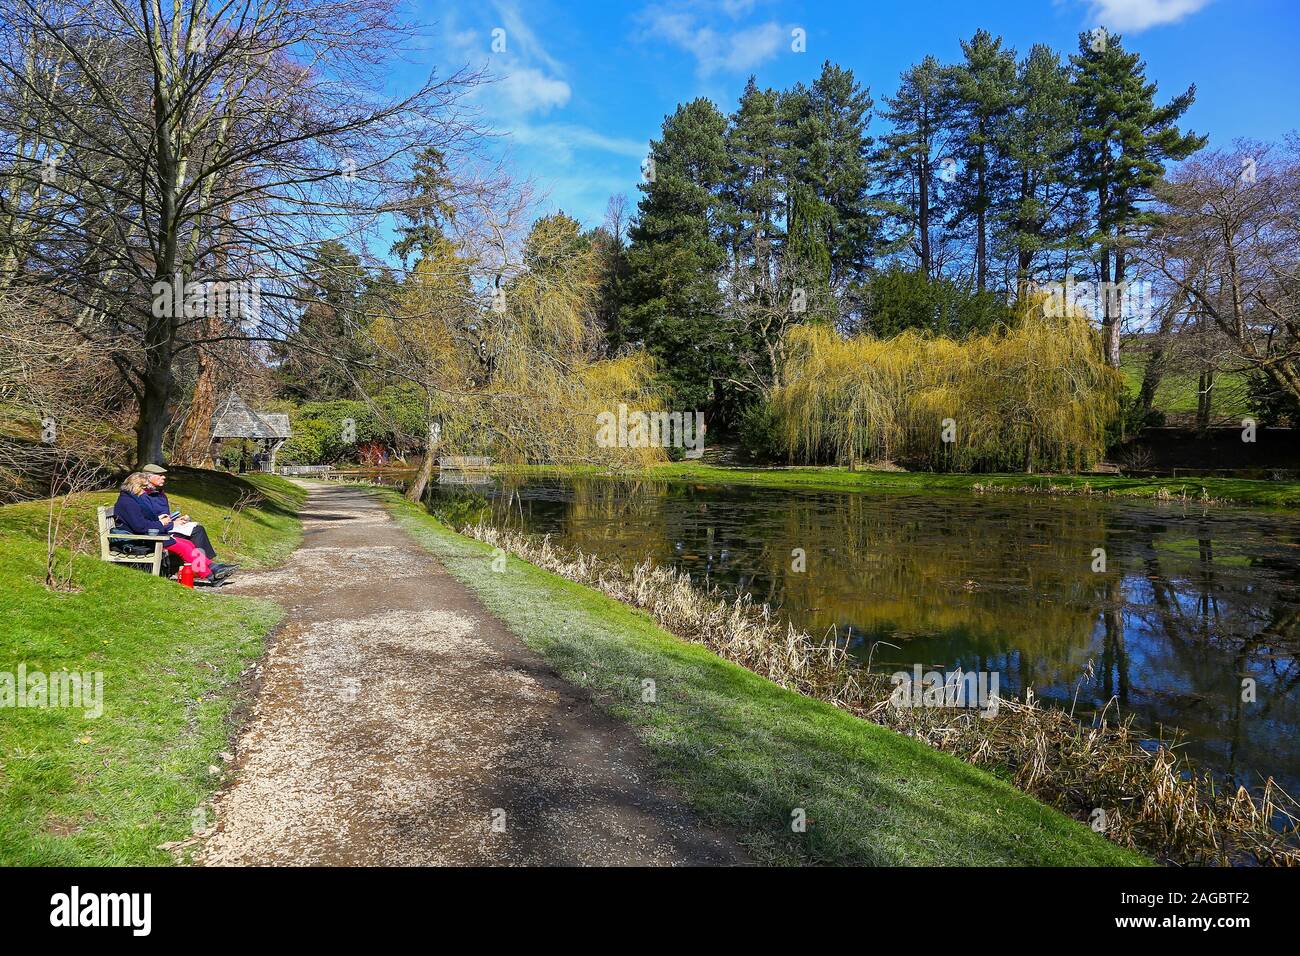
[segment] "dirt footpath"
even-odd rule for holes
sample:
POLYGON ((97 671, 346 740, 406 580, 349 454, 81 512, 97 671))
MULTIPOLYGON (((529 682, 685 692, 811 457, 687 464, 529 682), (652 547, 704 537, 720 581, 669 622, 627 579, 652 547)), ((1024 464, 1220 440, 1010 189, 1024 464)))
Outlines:
POLYGON ((205 865, 635 865, 744 863, 744 854, 729 836, 707 827, 668 790, 649 784, 649 755, 626 727, 606 717, 483 609, 478 600, 403 532, 373 497, 355 487, 314 485, 304 511, 305 541, 281 570, 242 575, 226 591, 268 597, 284 606, 288 616, 261 667, 261 689, 236 751, 231 783, 215 798, 216 827, 197 857, 205 865))

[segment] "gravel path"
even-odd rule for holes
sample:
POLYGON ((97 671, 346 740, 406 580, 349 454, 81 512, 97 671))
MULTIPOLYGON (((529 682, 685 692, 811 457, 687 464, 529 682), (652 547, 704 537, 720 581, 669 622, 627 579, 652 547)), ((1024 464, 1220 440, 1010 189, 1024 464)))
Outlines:
POLYGON ((216 826, 197 856, 205 865, 631 865, 744 863, 744 854, 729 836, 707 827, 669 791, 650 782, 648 754, 627 728, 602 714, 482 608, 477 599, 404 533, 371 494, 343 485, 314 486, 304 512, 305 542, 282 569, 246 575, 224 590, 273 598, 285 607, 288 616, 260 666, 260 691, 236 751, 231 782, 215 798, 216 826))

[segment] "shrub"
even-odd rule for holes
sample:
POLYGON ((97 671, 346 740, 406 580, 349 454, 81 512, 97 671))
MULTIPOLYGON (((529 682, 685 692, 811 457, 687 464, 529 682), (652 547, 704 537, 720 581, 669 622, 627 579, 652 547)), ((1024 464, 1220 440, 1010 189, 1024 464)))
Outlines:
POLYGON ((738 437, 743 455, 750 461, 767 463, 782 460, 787 456, 787 450, 782 440, 777 417, 767 399, 760 399, 745 407, 740 416, 738 426, 738 437))

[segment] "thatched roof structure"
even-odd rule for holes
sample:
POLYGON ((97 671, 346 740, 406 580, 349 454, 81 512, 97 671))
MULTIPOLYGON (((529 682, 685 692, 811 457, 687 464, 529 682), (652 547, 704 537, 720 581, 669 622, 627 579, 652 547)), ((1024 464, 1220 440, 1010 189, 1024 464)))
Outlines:
POLYGON ((258 413, 251 410, 235 391, 231 390, 226 400, 213 417, 213 440, 240 438, 282 442, 292 436, 288 415, 281 413, 258 413))

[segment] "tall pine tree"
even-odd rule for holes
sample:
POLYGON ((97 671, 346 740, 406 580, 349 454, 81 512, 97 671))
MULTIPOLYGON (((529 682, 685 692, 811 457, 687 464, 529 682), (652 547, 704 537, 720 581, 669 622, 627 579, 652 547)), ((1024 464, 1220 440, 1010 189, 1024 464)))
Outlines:
POLYGON ((995 201, 995 232, 998 242, 1014 262, 1017 295, 1022 294, 1046 255, 1081 248, 1086 227, 1084 198, 1077 184, 1072 163, 1076 143, 1077 105, 1071 94, 1069 72, 1058 53, 1038 43, 1018 66, 1013 106, 996 141, 997 165, 1005 182, 995 201))
POLYGON ((626 296, 620 312, 620 332, 625 341, 642 344, 657 358, 676 407, 683 409, 702 408, 715 401, 715 383, 730 375, 732 353, 721 323, 722 299, 718 281, 728 258, 720 240, 723 230, 719 197, 726 166, 724 139, 727 121, 710 100, 700 98, 685 104, 665 119, 660 139, 651 143, 651 153, 627 256, 626 296))
POLYGON ((298 297, 305 304, 296 326, 282 347, 276 348, 278 389, 282 395, 298 400, 334 400, 354 397, 356 393, 354 374, 364 352, 360 333, 366 326, 366 296, 369 280, 360 259, 336 239, 317 244, 308 274, 304 277, 298 297))
POLYGON ((885 100, 887 108, 883 115, 892 125, 892 132, 884 137, 882 148, 877 153, 884 194, 889 198, 894 216, 902 225, 907 233, 920 270, 927 279, 935 276, 934 240, 936 228, 942 222, 943 202, 939 183, 948 140, 945 117, 952 100, 952 72, 931 55, 901 74, 899 92, 885 100))
POLYGON ((751 76, 728 126, 725 141, 727 172, 723 193, 726 201, 728 220, 727 239, 736 268, 770 274, 784 238, 785 203, 781 173, 784 164, 784 138, 780 127, 779 96, 773 89, 760 90, 751 76))
MULTIPOLYGON (((1093 196, 1095 218, 1092 239, 1097 251, 1099 281, 1118 284, 1125 280, 1128 253, 1140 229, 1155 222, 1155 215, 1144 206, 1151 200, 1151 189, 1164 173, 1165 162, 1182 160, 1203 146, 1207 138, 1181 132, 1175 124, 1195 100, 1194 84, 1163 106, 1156 105, 1157 84, 1146 79, 1145 66, 1138 54, 1125 51, 1119 35, 1097 31, 1079 34, 1079 53, 1070 57, 1074 68, 1074 91, 1079 112, 1080 136, 1078 161, 1081 183, 1093 196)), ((1108 363, 1119 367, 1121 319, 1114 297, 1106 295, 1103 325, 1108 363)))
POLYGON ((1016 76, 1015 51, 1002 48, 1002 40, 981 29, 968 41, 960 42, 965 60, 953 69, 952 109, 948 120, 953 126, 952 153, 961 168, 949 191, 951 198, 950 228, 970 223, 974 231, 974 267, 977 291, 984 292, 988 286, 989 239, 993 208, 1004 186, 996 147, 1012 109, 1016 76))

